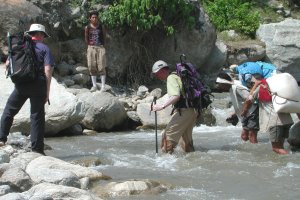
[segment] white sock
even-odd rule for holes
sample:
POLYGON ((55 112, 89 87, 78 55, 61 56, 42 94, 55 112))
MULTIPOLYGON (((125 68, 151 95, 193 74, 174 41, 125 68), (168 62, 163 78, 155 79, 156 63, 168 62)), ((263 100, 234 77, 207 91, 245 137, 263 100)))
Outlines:
POLYGON ((96 76, 91 76, 93 87, 97 87, 96 82, 97 84, 96 77, 96 76))
POLYGON ((104 90, 105 87, 106 75, 102 75, 100 76, 101 80, 101 90, 103 88, 104 90))

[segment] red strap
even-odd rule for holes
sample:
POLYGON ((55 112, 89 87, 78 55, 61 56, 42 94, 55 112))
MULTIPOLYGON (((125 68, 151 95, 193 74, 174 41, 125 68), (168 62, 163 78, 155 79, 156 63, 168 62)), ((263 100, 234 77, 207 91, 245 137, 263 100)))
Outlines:
POLYGON ((271 92, 270 94, 268 83, 267 85, 266 79, 262 79, 261 82, 259 90, 259 94, 258 97, 261 102, 270 102, 272 99, 271 92))

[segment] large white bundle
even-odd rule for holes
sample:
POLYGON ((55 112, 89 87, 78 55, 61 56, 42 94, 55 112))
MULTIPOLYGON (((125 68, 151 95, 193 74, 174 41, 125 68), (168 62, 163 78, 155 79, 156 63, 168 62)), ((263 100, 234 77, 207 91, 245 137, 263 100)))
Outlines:
POLYGON ((300 92, 299 87, 296 80, 295 79, 291 74, 287 73, 281 73, 279 74, 275 74, 269 78, 266 79, 267 82, 272 93, 273 94, 289 100, 300 101, 300 92))
POLYGON ((282 73, 278 74, 275 74, 266 80, 269 86, 270 90, 272 94, 272 101, 274 108, 275 112, 286 113, 300 113, 300 90, 296 80, 295 79, 291 74, 287 73, 282 73))

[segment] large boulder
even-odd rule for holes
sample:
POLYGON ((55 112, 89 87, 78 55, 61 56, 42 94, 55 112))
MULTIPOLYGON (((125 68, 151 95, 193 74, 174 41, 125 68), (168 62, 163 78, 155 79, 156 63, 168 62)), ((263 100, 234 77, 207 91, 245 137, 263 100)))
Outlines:
MULTIPOLYGON (((84 106, 83 102, 79 100, 76 96, 66 90, 64 86, 58 84, 56 80, 53 77, 51 82, 50 99, 50 105, 46 104, 45 106, 46 118, 46 128, 45 132, 46 136, 54 135, 63 130, 73 125, 79 123, 83 119, 84 115, 84 106)), ((30 133, 30 104, 29 99, 24 105, 18 114, 15 116, 13 125, 10 132, 21 132, 30 133)), ((0 103, 0 113, 2 113, 5 106, 6 102, 14 87, 14 85, 10 79, 6 79, 4 75, 5 73, 4 65, 0 65, 0 73, 4 76, 0 76, 1 86, 2 87, 0 93, 1 98, 0 103)))
POLYGON ((300 149, 300 121, 299 121, 293 125, 290 129, 289 132, 289 136, 287 140, 290 145, 292 150, 296 150, 299 151, 300 149))
MULTIPOLYGON (((7 32, 16 32, 23 28, 22 26, 19 26, 19 19, 24 21, 26 22, 31 18, 33 19, 38 16, 42 14, 42 10, 36 6, 29 2, 25 0, 9 0, 11 1, 4 0, 0 0, 0 32, 0 47, 2 46, 4 41, 6 40, 6 36, 7 32)), ((26 25, 25 29, 27 30, 28 27, 26 25)))
POLYGON ((31 178, 35 183, 40 183, 44 182, 53 183, 61 185, 71 186, 80 188, 80 183, 79 179, 84 178, 88 178, 91 180, 109 179, 111 178, 93 169, 77 165, 71 164, 53 157, 45 156, 41 156, 31 161, 27 166, 26 171, 31 178))
MULTIPOLYGON (((151 102, 147 102, 141 103, 138 104, 136 113, 140 119, 140 120, 144 127, 152 128, 156 125, 161 128, 166 126, 169 122, 171 118, 172 107, 170 106, 166 107, 164 110, 156 112, 157 117, 157 121, 155 121, 155 112, 152 112, 151 110, 151 106, 152 100, 151 102)), ((157 104, 162 104, 166 102, 168 100, 169 96, 167 94, 157 100, 157 104)))
POLYGON ((262 42, 254 40, 242 40, 244 41, 239 41, 227 42, 227 64, 226 68, 232 64, 240 64, 249 61, 253 61, 251 62, 262 60, 265 58, 266 54, 265 44, 262 42))
POLYGON ((211 52, 215 47, 215 43, 217 38, 216 31, 213 25, 210 23, 209 18, 204 11, 202 7, 196 7, 197 11, 198 19, 196 23, 198 26, 191 28, 183 27, 174 34, 174 35, 166 37, 158 37, 154 43, 150 43, 152 47, 154 45, 155 52, 158 57, 158 59, 162 59, 169 63, 174 64, 179 62, 179 55, 183 53, 187 56, 187 59, 191 62, 198 68, 202 70, 208 69, 206 65, 203 65, 208 58, 211 52))
POLYGON ((122 182, 114 182, 108 183, 105 187, 101 186, 98 186, 93 189, 98 196, 108 197, 127 196, 133 195, 150 194, 158 194, 164 192, 165 192, 172 187, 170 184, 166 185, 161 183, 157 181, 147 179, 143 179, 141 180, 130 180, 122 182))
POLYGON ((107 92, 96 91, 92 93, 88 92, 78 94, 79 99, 84 102, 86 106, 85 115, 82 121, 81 120, 82 125, 89 129, 99 131, 107 131, 116 129, 122 126, 126 122, 127 118, 126 112, 124 107, 122 103, 118 99, 118 98, 107 92))
POLYGON ((55 51, 59 51, 57 53, 60 55, 61 59, 65 61, 69 61, 71 59, 78 63, 79 62, 85 64, 86 64, 86 54, 87 46, 84 41, 84 37, 80 38, 78 38, 70 40, 60 42, 59 44, 59 48, 55 49, 54 47, 53 50, 55 51))
POLYGON ((222 67, 223 66, 227 65, 226 60, 227 62, 227 53, 228 49, 226 44, 220 40, 217 40, 214 47, 211 52, 211 53, 205 63, 206 68, 205 66, 204 70, 207 72, 212 72, 216 71, 222 67))
POLYGON ((216 31, 214 27, 210 22, 202 7, 196 6, 196 14, 198 17, 195 27, 190 28, 183 26, 176 31, 173 35, 167 36, 160 31, 153 30, 148 34, 141 34, 128 30, 121 34, 117 32, 110 32, 107 44, 108 70, 108 75, 113 78, 122 77, 122 75, 133 76, 137 74, 136 72, 140 66, 139 59, 143 64, 147 63, 147 65, 143 66, 143 72, 150 73, 152 64, 157 60, 162 59, 169 63, 174 64, 180 62, 179 58, 180 54, 185 53, 188 60, 192 62, 196 67, 204 70, 211 66, 203 65, 215 46, 216 36, 216 31))
POLYGON ((262 41, 266 43, 266 57, 280 69, 285 71, 291 74, 300 82, 300 68, 299 70, 300 62, 299 56, 300 54, 300 20, 292 19, 285 19, 284 21, 277 23, 265 24, 261 25, 257 31, 257 35, 260 39, 262 41))
POLYGON ((17 166, 11 166, 9 169, 5 170, 3 174, 1 175, 0 182, 1 186, 4 183, 10 183, 8 184, 17 190, 24 191, 25 191, 32 187, 33 183, 31 179, 27 173, 22 169, 17 166))
POLYGON ((21 193, 11 193, 0 197, 1 200, 14 200, 45 199, 73 199, 92 200, 100 200, 102 199, 98 197, 85 190, 80 189, 72 187, 65 186, 52 184, 50 183, 42 183, 33 187, 29 190, 25 192, 21 193))

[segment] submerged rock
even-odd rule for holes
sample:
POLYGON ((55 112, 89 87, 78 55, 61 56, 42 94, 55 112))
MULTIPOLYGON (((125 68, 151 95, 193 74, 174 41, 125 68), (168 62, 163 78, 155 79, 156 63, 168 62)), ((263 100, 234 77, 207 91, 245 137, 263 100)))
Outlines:
POLYGON ((170 186, 164 185, 157 181, 146 179, 141 180, 137 180, 133 179, 135 180, 130 180, 122 182, 112 182, 108 184, 104 187, 98 187, 94 188, 94 189, 99 196, 107 197, 116 196, 126 196, 144 194, 157 194, 168 191, 166 190, 172 187, 170 186))
POLYGON ((297 151, 295 150, 300 151, 300 121, 299 121, 293 125, 290 129, 289 134, 289 136, 287 140, 291 147, 291 150, 295 151, 297 151))

